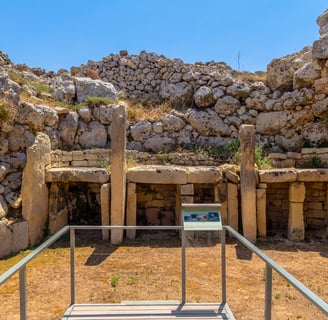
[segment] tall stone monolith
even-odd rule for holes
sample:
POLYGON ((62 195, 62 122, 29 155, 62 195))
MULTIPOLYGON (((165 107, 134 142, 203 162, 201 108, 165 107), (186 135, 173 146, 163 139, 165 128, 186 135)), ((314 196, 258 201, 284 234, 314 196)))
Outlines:
MULTIPOLYGON (((126 138, 127 116, 127 105, 121 104, 113 109, 112 117, 111 150, 111 223, 112 226, 123 226, 125 217, 125 208, 126 186, 126 138)), ((122 242, 123 238, 123 230, 111 230, 111 244, 118 244, 122 242)))
POLYGON ((241 199, 242 224, 243 228, 243 235, 249 240, 254 242, 256 240, 257 232, 256 209, 256 175, 254 165, 254 152, 255 148, 254 129, 254 125, 242 125, 240 129, 239 136, 240 140, 241 160, 240 177, 241 199))
POLYGON ((27 161, 23 172, 22 183, 22 214, 24 219, 28 221, 29 231, 29 242, 33 245, 39 242, 42 238, 44 229, 48 227, 46 224, 48 219, 48 197, 49 193, 45 178, 45 167, 50 164, 50 159, 51 145, 49 136, 43 133, 37 133, 34 144, 27 149, 27 161))

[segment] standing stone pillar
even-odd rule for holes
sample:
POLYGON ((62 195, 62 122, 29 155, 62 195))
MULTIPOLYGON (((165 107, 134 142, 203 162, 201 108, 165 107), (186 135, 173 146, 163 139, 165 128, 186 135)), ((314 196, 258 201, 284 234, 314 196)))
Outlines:
POLYGON ((241 154, 240 182, 241 192, 241 207, 242 217, 243 233, 246 238, 251 241, 255 242, 257 233, 256 210, 256 177, 254 165, 254 151, 255 147, 254 134, 254 125, 242 125, 239 133, 241 154))
POLYGON ((228 218, 227 189, 226 183, 216 183, 218 184, 214 184, 214 202, 217 203, 221 204, 220 210, 222 222, 223 226, 224 225, 228 224, 228 218))
POLYGON ((23 172, 22 183, 22 214, 24 219, 28 221, 29 229, 29 241, 32 246, 37 243, 43 238, 43 231, 46 226, 46 224, 48 217, 48 196, 49 194, 45 179, 45 167, 50 164, 51 160, 50 158, 51 144, 48 135, 41 133, 37 133, 34 144, 27 149, 27 161, 23 172))
POLYGON ((233 183, 227 183, 228 205, 228 225, 235 229, 236 230, 238 230, 238 185, 233 183))
POLYGON ((266 229, 266 185, 261 183, 262 187, 263 188, 259 188, 256 190, 257 198, 257 226, 258 236, 262 239, 266 239, 267 230, 266 229))
MULTIPOLYGON (((111 183, 107 183, 102 185, 100 189, 101 209, 101 225, 104 226, 109 226, 111 221, 110 220, 110 201, 111 193, 110 195, 111 189, 111 183)), ((103 229, 102 232, 102 239, 105 240, 109 240, 109 230, 103 229)))
MULTIPOLYGON (((127 113, 127 105, 121 104, 113 109, 112 118, 111 148, 111 221, 111 225, 116 226, 124 226, 125 207, 126 185, 126 135, 127 113)), ((122 242, 123 238, 123 230, 111 230, 111 244, 118 244, 122 242)))
POLYGON ((294 182, 289 184, 289 208, 288 231, 288 238, 293 241, 303 241, 304 239, 305 231, 303 211, 303 207, 305 196, 305 186, 304 182, 294 182))
MULTIPOLYGON (((127 192, 127 202, 126 225, 129 226, 136 226, 137 222, 137 198, 136 187, 136 183, 128 183, 127 192)), ((135 240, 136 234, 136 230, 128 230, 127 229, 126 234, 127 239, 131 240, 135 240)))
POLYGON ((69 188, 69 183, 56 183, 52 182, 50 187, 49 200, 49 228, 50 234, 54 234, 68 224, 68 216, 67 201, 66 201, 69 188))

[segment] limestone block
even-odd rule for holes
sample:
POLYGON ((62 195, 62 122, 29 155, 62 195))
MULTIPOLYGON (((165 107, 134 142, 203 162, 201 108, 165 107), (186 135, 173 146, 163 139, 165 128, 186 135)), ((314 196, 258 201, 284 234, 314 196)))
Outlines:
MULTIPOLYGON (((125 215, 126 187, 126 134, 127 112, 127 107, 125 104, 121 104, 114 108, 113 107, 112 122, 112 126, 111 147, 112 151, 111 156, 111 183, 113 187, 111 189, 111 225, 115 225, 120 226, 124 225, 125 215)), ((115 245, 121 243, 123 239, 123 230, 111 230, 111 243, 115 245)))
POLYGON ((316 154, 316 148, 302 148, 301 150, 301 154, 302 156, 305 155, 312 155, 316 154))
POLYGON ((305 198, 305 193, 306 189, 305 188, 305 184, 302 182, 294 182, 289 184, 289 201, 292 202, 298 202, 303 203, 305 198))
POLYGON ((287 168, 289 169, 284 169, 264 170, 259 170, 258 173, 259 179, 261 183, 277 183, 288 182, 292 182, 297 180, 297 172, 295 169, 291 169, 287 168))
MULTIPOLYGON (((126 220, 126 225, 129 226, 136 226, 137 224, 137 201, 136 184, 134 183, 128 183, 127 194, 127 199, 126 220)), ((130 240, 134 240, 136 235, 136 230, 127 230, 126 233, 126 238, 130 240)))
POLYGON ((64 168, 51 168, 46 170, 45 174, 45 178, 46 182, 67 182, 72 181, 77 182, 79 181, 95 183, 105 183, 109 181, 110 175, 105 168, 85 167, 74 167, 76 168, 69 167, 64 168))
POLYGON ((167 184, 187 184, 187 176, 186 171, 183 167, 169 166, 164 166, 146 165, 148 166, 133 167, 128 169, 127 175, 127 179, 129 182, 142 183, 167 184))
MULTIPOLYGON (((110 224, 110 197, 111 195, 110 190, 111 186, 110 183, 106 183, 101 186, 100 191, 101 212, 101 225, 104 226, 109 226, 110 224)), ((102 239, 105 240, 109 240, 109 230, 102 230, 102 239)))
POLYGON ((20 221, 10 225, 10 227, 12 234, 12 240, 11 249, 12 253, 16 253, 27 248, 29 243, 28 222, 26 221, 20 221))
POLYGON ((228 225, 235 229, 236 230, 238 230, 238 185, 233 183, 227 183, 227 199, 228 219, 228 225))
POLYGON ((181 203, 194 203, 194 196, 185 196, 187 195, 183 196, 182 194, 181 199, 181 203))
POLYGON ((266 238, 266 189, 257 189, 256 193, 257 197, 257 229, 258 235, 261 239, 266 238))
POLYGON ((1 194, 0 197, 0 219, 4 218, 7 215, 8 211, 8 206, 6 202, 4 197, 1 194))
POLYGON ((228 170, 225 174, 227 179, 232 182, 236 184, 238 184, 240 182, 240 178, 238 174, 229 170, 229 172, 228 170))
POLYGON ((218 183, 223 181, 223 177, 222 172, 220 168, 214 167, 204 167, 199 166, 195 167, 188 167, 186 168, 187 178, 187 183, 218 183))
POLYGON ((283 160, 287 159, 287 155, 283 153, 270 153, 268 156, 269 159, 276 159, 283 160))
POLYGON ((97 79, 95 80, 85 77, 86 78, 79 77, 75 77, 75 83, 77 100, 79 103, 84 101, 88 96, 101 97, 107 97, 116 101, 117 101, 117 95, 118 93, 114 86, 111 83, 102 81, 97 79))
POLYGON ((4 257, 10 255, 12 252, 11 248, 12 242, 12 235, 11 231, 9 227, 4 221, 0 221, 0 257, 4 257))
POLYGON ((314 84, 315 92, 318 94, 328 94, 328 78, 321 78, 316 80, 315 79, 314 84))
POLYGON ((52 183, 50 187, 49 194, 49 228, 50 234, 54 234, 68 224, 68 212, 66 198, 67 200, 68 188, 68 183, 64 183, 60 184, 56 183, 52 183))
POLYGON ((285 111, 276 111, 272 112, 265 112, 259 113, 257 117, 256 118, 256 132, 263 134, 273 135, 275 134, 279 134, 284 127, 285 129, 285 127, 287 123, 287 112, 285 111))
POLYGON ((327 59, 328 57, 328 34, 320 39, 313 42, 312 57, 314 59, 327 59))
POLYGON ((180 187, 180 194, 183 195, 194 195, 194 184, 186 184, 178 186, 180 187))
POLYGON ((291 202, 289 204, 289 209, 288 230, 288 236, 289 240, 296 241, 303 241, 304 239, 305 229, 304 225, 303 208, 303 203, 299 203, 291 202))
POLYGON ((301 153, 297 152, 287 152, 287 158, 289 159, 300 160, 301 158, 301 153))
POLYGON ((72 154, 72 160, 84 160, 84 152, 82 151, 73 151, 72 154))
POLYGON ((240 139, 241 161, 240 175, 241 197, 242 225, 243 223, 243 233, 246 238, 251 241, 255 241, 257 233, 256 214, 256 178, 254 166, 254 157, 255 141, 254 132, 255 134, 254 126, 250 125, 242 125, 240 129, 239 135, 240 139))
POLYGON ((48 135, 41 133, 37 133, 34 144, 29 148, 27 150, 27 161, 23 172, 22 183, 22 214, 25 220, 27 220, 29 225, 29 241, 32 245, 35 244, 41 240, 43 234, 43 230, 48 217, 48 188, 46 184, 45 173, 45 167, 50 164, 50 157, 51 145, 48 135))
POLYGON ((307 182, 328 182, 328 169, 299 169, 297 172, 297 179, 298 181, 307 182))
POLYGON ((88 165, 88 161, 86 160, 73 160, 71 163, 72 167, 87 167, 88 165))

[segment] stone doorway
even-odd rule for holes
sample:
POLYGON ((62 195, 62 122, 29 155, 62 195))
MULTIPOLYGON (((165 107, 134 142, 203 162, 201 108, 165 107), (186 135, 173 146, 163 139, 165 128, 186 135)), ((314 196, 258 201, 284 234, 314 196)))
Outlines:
POLYGON ((77 182, 75 183, 70 183, 69 185, 67 197, 68 203, 68 224, 83 225, 101 225, 101 215, 100 192, 100 184, 88 183, 77 182))

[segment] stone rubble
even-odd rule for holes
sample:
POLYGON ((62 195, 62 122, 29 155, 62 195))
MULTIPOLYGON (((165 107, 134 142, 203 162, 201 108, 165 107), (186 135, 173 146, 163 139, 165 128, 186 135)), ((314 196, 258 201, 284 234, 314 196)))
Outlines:
MULTIPOLYGON (((12 103, 13 121, 3 121, 0 117, 0 219, 6 222, 13 217, 20 217, 22 209, 21 189, 23 169, 26 165, 27 149, 33 145, 40 134, 47 136, 52 150, 80 150, 96 148, 109 149, 111 144, 112 112, 121 98, 153 103, 154 108, 162 103, 168 103, 174 107, 170 113, 151 120, 130 121, 127 125, 127 149, 132 151, 169 154, 173 157, 175 151, 180 149, 193 150, 200 148, 225 146, 238 137, 239 128, 244 124, 255 125, 255 142, 269 151, 283 152, 299 150, 306 140, 315 146, 328 145, 327 111, 328 95, 328 9, 316 20, 319 27, 319 39, 299 52, 274 60, 267 67, 267 82, 254 81, 257 75, 237 72, 222 62, 214 62, 187 64, 179 59, 169 59, 163 56, 143 51, 138 55, 130 55, 124 49, 118 54, 111 54, 98 62, 90 61, 85 65, 56 73, 37 68, 30 68, 24 64, 14 65, 5 53, 0 50, 0 100, 12 103), (54 108, 44 104, 36 89, 15 82, 9 78, 13 72, 21 73, 26 80, 48 85, 51 89, 49 96, 56 100, 71 103, 81 103, 89 96, 107 97, 113 99, 111 104, 94 107, 87 104, 76 111, 60 107, 54 108), (21 93, 32 96, 41 103, 20 102, 21 93)), ((74 159, 75 164, 87 164, 89 160, 74 159)), ((293 164, 295 159, 288 158, 282 160, 293 164)), ((238 180, 231 175, 231 180, 238 180)))

